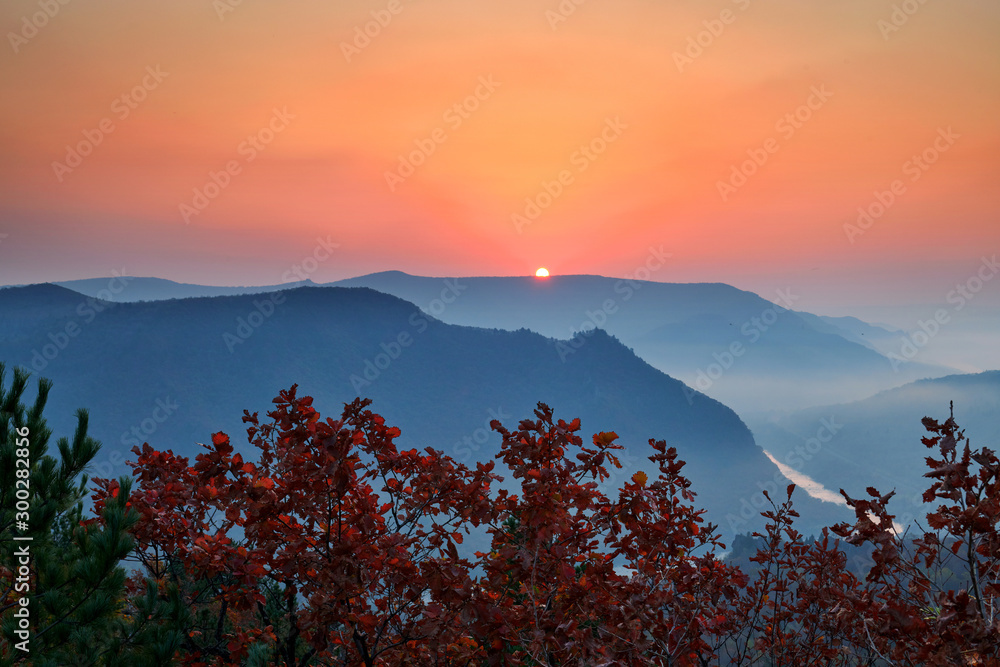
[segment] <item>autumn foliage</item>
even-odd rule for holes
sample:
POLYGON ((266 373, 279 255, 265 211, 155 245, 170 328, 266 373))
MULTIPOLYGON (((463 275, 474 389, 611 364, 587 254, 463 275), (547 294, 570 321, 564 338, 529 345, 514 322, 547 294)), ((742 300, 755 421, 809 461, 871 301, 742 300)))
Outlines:
MULTIPOLYGON (((180 596, 187 610, 178 660, 183 665, 769 665, 995 665, 1000 644, 1000 478, 1000 464, 990 449, 971 450, 954 421, 926 421, 931 485, 924 499, 934 506, 918 538, 894 532, 887 496, 869 488, 867 500, 848 498, 858 520, 826 530, 819 540, 807 540, 794 529, 793 487, 773 502, 752 571, 727 564, 715 527, 705 522, 675 449, 650 439, 651 476, 640 472, 608 494, 609 471, 619 465, 617 434, 601 432, 584 442, 578 418, 566 423, 543 404, 514 430, 492 422, 503 442, 496 460, 469 468, 433 449, 400 451, 394 442, 400 434, 359 399, 347 405, 338 419, 324 418, 293 387, 276 398, 266 420, 244 413, 255 460, 245 460, 220 432, 194 461, 149 447, 135 448, 135 486, 127 500, 140 517, 133 530, 142 569, 131 580, 137 592, 152 578, 163 596, 180 596), (871 546, 868 572, 853 573, 840 542, 871 546)), ((97 480, 96 509, 120 493, 119 481, 97 480)))

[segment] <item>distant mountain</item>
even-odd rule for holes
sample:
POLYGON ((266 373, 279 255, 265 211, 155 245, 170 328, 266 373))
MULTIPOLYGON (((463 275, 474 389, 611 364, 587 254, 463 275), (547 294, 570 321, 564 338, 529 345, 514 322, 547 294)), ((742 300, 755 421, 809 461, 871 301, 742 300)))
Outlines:
POLYGON ((54 319, 90 316, 88 309, 92 300, 75 292, 48 283, 29 287, 0 289, 0 298, 10 316, 0 320, 0 331, 11 339, 34 334, 39 326, 43 326, 54 319))
POLYGON ((813 326, 817 331, 836 334, 852 342, 859 343, 884 354, 887 345, 896 344, 906 332, 901 330, 868 323, 854 317, 838 317, 818 316, 798 311, 797 314, 813 326))
POLYGON ((782 307, 755 294, 717 283, 674 284, 588 276, 556 276, 543 281, 529 277, 448 279, 419 277, 391 271, 340 281, 337 285, 368 287, 404 298, 443 320, 455 324, 513 329, 523 326, 552 337, 567 338, 597 327, 612 333, 652 365, 745 414, 771 410, 786 410, 855 399, 917 379, 948 374, 954 370, 912 362, 894 370, 889 360, 863 340, 880 338, 882 330, 852 318, 832 319, 794 311, 795 293, 775 294, 782 307))
POLYGON ((229 286, 208 286, 176 282, 160 278, 123 276, 122 277, 83 279, 53 283, 82 294, 118 303, 165 300, 171 299, 224 296, 270 292, 297 287, 315 285, 309 280, 301 281, 282 285, 233 287, 229 286))
POLYGON ((856 402, 798 411, 775 420, 750 422, 757 443, 779 460, 808 475, 834 492, 843 487, 853 497, 863 496, 866 486, 875 485, 883 494, 894 489, 898 492, 894 504, 899 517, 924 515, 920 494, 927 488, 925 457, 933 453, 920 443, 927 434, 920 421, 925 415, 943 422, 949 415, 949 402, 954 401, 955 418, 975 447, 985 445, 995 450, 1000 446, 1000 370, 975 374, 957 375, 915 382, 856 402))
POLYGON ((490 458, 497 451, 499 437, 489 431, 489 420, 499 417, 509 427, 530 416, 537 401, 547 402, 564 418, 581 417, 585 437, 599 430, 616 430, 628 448, 622 457, 626 467, 608 483, 619 484, 641 466, 649 468, 647 438, 665 439, 680 450, 702 502, 723 526, 775 479, 775 468, 754 444, 750 431, 732 410, 652 368, 608 334, 596 333, 563 361, 556 349, 562 342, 525 330, 505 331, 449 325, 436 320, 404 300, 365 288, 298 288, 279 293, 118 304, 104 303, 49 284, 0 290, 0 361, 30 368, 56 382, 47 412, 59 434, 69 431, 76 408, 89 408, 93 433, 107 446, 96 472, 103 476, 125 474, 129 447, 142 441, 193 456, 216 429, 228 431, 238 443, 245 428, 240 419, 244 409, 264 413, 279 390, 297 383, 325 415, 337 416, 343 403, 359 395, 374 399, 373 409, 402 429, 404 446, 433 446, 469 463, 490 458))
MULTIPOLYGON (((947 375, 955 369, 912 361, 895 369, 883 354, 897 346, 903 333, 875 326, 852 317, 828 318, 794 310, 796 294, 774 295, 784 308, 754 294, 720 283, 675 284, 590 276, 555 276, 546 280, 522 277, 430 278, 389 271, 331 283, 343 287, 366 287, 410 301, 427 313, 447 323, 508 330, 527 329, 561 340, 575 338, 574 344, 557 346, 559 358, 569 358, 595 328, 604 329, 622 341, 653 366, 749 416, 759 412, 796 409, 857 399, 917 379, 947 375)), ((112 298, 117 301, 240 294, 248 290, 273 291, 290 287, 278 285, 253 288, 207 287, 174 283, 152 278, 134 278, 112 298)), ((106 296, 107 279, 62 283, 85 294, 106 296)))

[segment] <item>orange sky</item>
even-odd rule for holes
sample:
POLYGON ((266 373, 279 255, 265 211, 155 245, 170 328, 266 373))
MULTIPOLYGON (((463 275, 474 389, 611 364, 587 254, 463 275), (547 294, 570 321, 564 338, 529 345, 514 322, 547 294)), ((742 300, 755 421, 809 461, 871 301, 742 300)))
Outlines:
POLYGON ((760 292, 791 284, 805 293, 803 307, 870 299, 938 299, 1000 245, 1000 3, 974 0, 887 2, 588 0, 561 17, 558 2, 439 0, 349 1, 173 0, 169 2, 6 0, 1 9, 0 83, 0 285, 107 275, 113 270, 214 284, 272 284, 327 236, 340 247, 311 277, 321 282, 390 268, 433 275, 516 275, 545 265, 554 273, 630 274, 659 245, 673 256, 654 280, 727 282, 760 292), (844 228, 898 178, 903 191, 870 228, 852 236, 844 228), (228 162, 236 166, 225 187, 196 215, 182 211, 228 162), (768 159, 723 200, 718 186, 751 155, 768 159), (406 179, 385 178, 419 143, 435 148, 406 179), (953 138, 926 171, 907 163, 949 128, 953 138), (511 220, 546 189, 557 194, 529 225, 511 220), (259 151, 244 142, 271 124, 279 129, 259 151), (69 171, 67 146, 91 151, 69 171), (896 14, 898 30, 888 31, 895 3, 916 11, 896 14), (345 49, 366 26, 376 36, 345 49), (604 152, 589 159, 579 150, 592 142, 604 152), (690 38, 705 45, 682 60, 690 38), (468 98, 470 111, 452 110, 468 98))

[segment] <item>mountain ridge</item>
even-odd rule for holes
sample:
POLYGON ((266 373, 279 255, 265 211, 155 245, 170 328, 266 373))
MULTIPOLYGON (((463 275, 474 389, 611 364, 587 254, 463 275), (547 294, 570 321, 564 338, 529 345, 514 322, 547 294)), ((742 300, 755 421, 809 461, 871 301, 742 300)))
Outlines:
MULTIPOLYGON (((552 338, 576 340, 596 327, 607 330, 658 369, 746 414, 837 403, 922 378, 946 375, 956 370, 912 361, 897 370, 883 353, 898 335, 853 318, 826 318, 793 309, 797 296, 787 289, 772 302, 754 293, 723 283, 665 283, 590 275, 554 276, 544 279, 526 276, 456 278, 415 276, 394 269, 329 283, 324 286, 367 287, 413 302, 427 314, 452 324, 511 330, 524 327, 552 338), (801 392, 802 383, 809 383, 810 392, 801 392)), ((192 297, 192 290, 209 290, 214 297, 220 290, 265 293, 294 289, 296 285, 229 288, 186 286, 175 289, 156 279, 135 279, 114 298, 119 301, 168 296, 192 297)), ((96 294, 101 280, 64 284, 96 294)))
MULTIPOLYGON (((718 523, 760 489, 754 480, 771 480, 775 469, 755 444, 748 426, 733 410, 653 368, 612 335, 597 331, 571 356, 561 360, 556 347, 561 341, 528 330, 512 331, 445 324, 403 299, 367 288, 301 287, 286 292, 118 304, 107 308, 89 322, 77 321, 80 331, 34 372, 55 381, 48 414, 59 415, 52 427, 68 433, 76 408, 90 409, 92 433, 106 444, 97 468, 105 476, 128 473, 129 448, 142 441, 192 457, 211 433, 223 429, 240 441, 242 410, 264 411, 279 391, 296 383, 324 415, 336 417, 342 405, 359 395, 374 399, 373 409, 402 430, 401 444, 441 449, 467 463, 492 457, 500 440, 488 423, 499 415, 508 428, 532 414, 539 400, 555 408, 557 417, 582 418, 584 438, 600 430, 616 430, 625 446, 622 470, 615 470, 611 484, 620 484, 635 471, 648 466, 648 438, 664 439, 679 449, 700 497, 718 523)), ((25 328, 18 324, 21 313, 0 294, 0 357, 10 365, 31 366, 35 353, 66 329, 67 311, 54 309, 50 317, 25 328)))

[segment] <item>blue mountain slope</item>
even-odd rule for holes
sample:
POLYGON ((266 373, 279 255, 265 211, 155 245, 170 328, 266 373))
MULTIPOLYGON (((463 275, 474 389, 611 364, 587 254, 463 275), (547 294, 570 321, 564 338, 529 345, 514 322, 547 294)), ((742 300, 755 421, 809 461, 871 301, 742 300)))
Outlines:
POLYGON ((403 430, 403 446, 433 446, 469 463, 495 455, 500 438, 488 430, 489 420, 499 417, 509 427, 530 416, 538 400, 551 405, 562 418, 582 417, 584 435, 611 429, 622 435, 624 468, 609 483, 620 483, 642 466, 649 470, 647 439, 664 439, 681 450, 701 501, 721 524, 774 477, 775 467, 759 452, 747 427, 732 410, 652 368, 610 335, 596 333, 564 360, 557 351, 561 342, 526 330, 506 331, 448 325, 426 315, 409 302, 365 288, 300 288, 273 295, 198 298, 115 305, 87 322, 65 307, 63 292, 33 286, 34 300, 10 290, 0 290, 0 361, 30 367, 37 351, 73 322, 80 331, 37 371, 55 381, 50 410, 58 434, 71 428, 71 416, 78 407, 90 408, 94 435, 106 443, 97 474, 124 474, 130 447, 142 441, 193 456, 216 430, 225 430, 240 442, 242 410, 265 412, 278 391, 296 382, 324 414, 335 416, 343 404, 359 395, 374 399, 374 409, 403 430), (26 311, 37 312, 54 296, 51 317, 36 321, 26 330, 18 324, 26 311))
POLYGON ((919 381, 854 402, 797 411, 777 419, 750 422, 757 442, 777 458, 804 472, 833 491, 843 488, 857 498, 868 485, 875 485, 881 492, 898 491, 895 506, 899 516, 922 517, 926 510, 919 495, 927 488, 925 457, 933 453, 921 444, 921 437, 928 435, 920 422, 925 415, 943 422, 949 415, 949 403, 953 401, 956 420, 965 429, 974 447, 985 445, 995 450, 1000 446, 1000 370, 974 374, 956 375, 919 381), (828 442, 818 442, 815 437, 823 421, 837 425, 835 434, 828 442))

